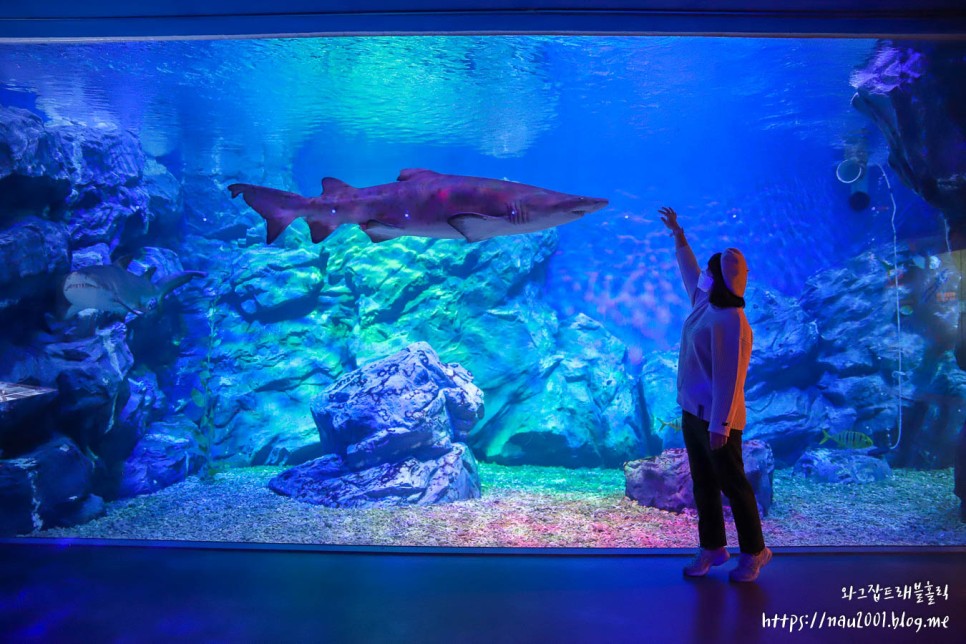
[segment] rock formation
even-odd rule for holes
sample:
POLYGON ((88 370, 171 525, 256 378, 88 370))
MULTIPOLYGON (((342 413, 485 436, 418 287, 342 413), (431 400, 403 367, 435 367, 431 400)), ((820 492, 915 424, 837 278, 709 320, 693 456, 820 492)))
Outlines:
POLYGON ((474 456, 463 442, 478 420, 484 416, 482 393, 472 382, 470 374, 457 364, 443 364, 428 343, 417 343, 401 351, 346 374, 325 391, 313 405, 313 415, 318 426, 321 445, 326 455, 290 469, 271 481, 272 490, 306 502, 334 507, 421 505, 480 497, 480 483, 474 456))

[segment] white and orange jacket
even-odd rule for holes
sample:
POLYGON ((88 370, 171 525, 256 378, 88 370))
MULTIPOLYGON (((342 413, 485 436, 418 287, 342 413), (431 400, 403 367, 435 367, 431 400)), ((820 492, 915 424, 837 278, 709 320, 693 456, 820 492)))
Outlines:
POLYGON ((677 401, 683 410, 709 422, 709 430, 727 436, 731 430, 742 430, 746 424, 746 412, 744 394, 745 381, 753 344, 753 333, 742 308, 718 308, 710 304, 708 293, 696 288, 701 270, 693 253, 682 231, 675 235, 677 259, 683 281, 693 308, 683 325, 678 367, 677 401))

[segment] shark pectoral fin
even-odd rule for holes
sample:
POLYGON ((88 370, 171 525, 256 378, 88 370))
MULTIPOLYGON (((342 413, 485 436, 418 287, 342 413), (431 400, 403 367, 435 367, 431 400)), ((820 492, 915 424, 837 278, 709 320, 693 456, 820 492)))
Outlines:
POLYGON ((402 235, 402 228, 376 220, 368 220, 365 224, 360 226, 369 237, 372 242, 377 243, 397 238, 402 235))
POLYGON ((460 233, 467 241, 472 242, 480 241, 494 236, 494 222, 499 219, 476 213, 460 213, 449 218, 448 223, 460 233))
POLYGON ((121 299, 115 299, 115 302, 128 311, 133 314, 137 316, 143 315, 143 312, 135 309, 130 306, 121 299))

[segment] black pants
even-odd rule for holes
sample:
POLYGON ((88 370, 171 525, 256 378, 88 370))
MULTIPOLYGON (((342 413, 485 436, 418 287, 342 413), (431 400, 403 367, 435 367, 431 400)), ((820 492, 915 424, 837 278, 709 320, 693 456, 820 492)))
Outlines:
POLYGON ((727 545, 721 497, 722 491, 729 499, 739 540, 740 552, 755 555, 765 549, 760 518, 754 492, 745 474, 742 453, 742 432, 732 430, 725 446, 717 450, 711 450, 710 442, 709 423, 689 413, 684 411, 682 425, 683 437, 687 450, 698 517, 700 547, 707 549, 715 549, 727 545))

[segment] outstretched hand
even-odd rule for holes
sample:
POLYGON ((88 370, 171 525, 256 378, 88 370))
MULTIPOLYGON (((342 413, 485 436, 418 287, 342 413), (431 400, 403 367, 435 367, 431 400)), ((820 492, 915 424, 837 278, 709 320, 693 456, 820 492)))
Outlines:
POLYGON ((673 208, 667 207, 666 206, 659 209, 662 221, 672 234, 674 234, 681 230, 680 226, 677 222, 677 214, 673 208))

